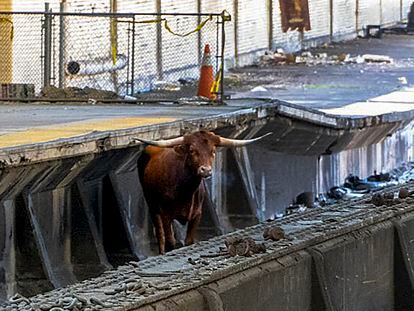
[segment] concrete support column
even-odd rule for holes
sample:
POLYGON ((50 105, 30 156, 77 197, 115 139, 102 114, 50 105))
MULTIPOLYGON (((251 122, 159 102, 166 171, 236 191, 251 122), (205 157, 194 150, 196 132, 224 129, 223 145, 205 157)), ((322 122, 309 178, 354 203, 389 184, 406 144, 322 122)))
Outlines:
POLYGON ((121 165, 110 174, 110 179, 117 201, 127 237, 129 241, 133 254, 137 257, 141 259, 145 258, 150 252, 150 248, 149 241, 153 239, 150 218, 138 176, 137 161, 139 155, 136 151, 127 156, 121 165))
POLYGON ((15 258, 14 235, 15 228, 14 227, 15 223, 14 219, 15 207, 12 200, 8 200, 0 203, 0 301, 4 300, 13 295, 16 290, 15 265, 15 258))
POLYGON ((70 206, 69 197, 66 189, 56 189, 56 190, 40 192, 29 192, 25 197, 27 207, 29 211, 32 228, 38 245, 40 254, 48 277, 52 284, 56 287, 62 287, 76 282, 71 263, 70 240, 71 242, 71 227, 70 206))

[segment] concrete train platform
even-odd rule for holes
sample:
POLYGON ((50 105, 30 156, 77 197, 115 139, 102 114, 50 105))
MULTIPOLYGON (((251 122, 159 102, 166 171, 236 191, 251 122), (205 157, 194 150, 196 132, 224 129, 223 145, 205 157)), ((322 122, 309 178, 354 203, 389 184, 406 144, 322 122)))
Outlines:
MULTIPOLYGON (((235 112, 264 105, 268 102, 272 102, 272 99, 240 99, 227 102, 227 106, 190 106, 150 105, 141 106, 121 105, 100 105, 96 106, 80 105, 6 105, 0 106, 0 149, 49 142, 90 135, 94 133, 123 130, 178 121, 183 121, 200 117, 211 117, 224 115, 235 112)), ((318 123, 318 119, 328 120, 331 115, 337 117, 361 117, 387 115, 414 110, 414 88, 407 87, 396 91, 369 99, 365 101, 348 104, 335 108, 324 108, 314 109, 303 106, 286 103, 285 107, 299 111, 303 110, 303 116, 312 114, 316 115, 319 111, 323 113, 314 119, 310 119, 306 121, 318 123)))

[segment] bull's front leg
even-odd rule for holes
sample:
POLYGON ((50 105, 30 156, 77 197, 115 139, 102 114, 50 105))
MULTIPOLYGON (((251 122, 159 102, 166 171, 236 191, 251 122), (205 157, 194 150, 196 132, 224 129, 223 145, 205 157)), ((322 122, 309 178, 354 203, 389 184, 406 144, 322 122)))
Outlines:
POLYGON ((194 243, 194 239, 196 231, 201 219, 201 207, 194 216, 189 220, 187 230, 185 241, 185 245, 190 245, 194 243))
POLYGON ((157 214, 152 217, 155 229, 156 237, 158 242, 159 250, 159 254, 165 254, 165 235, 164 228, 161 215, 157 214))
POLYGON ((172 250, 175 249, 176 243, 172 226, 172 217, 166 216, 164 217, 163 218, 163 225, 165 236, 165 249, 167 252, 172 250))

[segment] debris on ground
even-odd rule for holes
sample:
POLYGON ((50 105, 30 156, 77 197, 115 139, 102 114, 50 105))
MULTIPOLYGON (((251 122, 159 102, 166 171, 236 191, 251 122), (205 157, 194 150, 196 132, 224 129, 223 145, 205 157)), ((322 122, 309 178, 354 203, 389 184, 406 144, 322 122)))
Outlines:
POLYGON ((386 63, 390 64, 393 63, 393 59, 389 56, 385 55, 367 54, 352 56, 350 54, 342 53, 331 55, 326 54, 328 53, 317 53, 313 54, 309 51, 305 51, 297 55, 289 53, 285 53, 283 50, 279 49, 275 51, 267 51, 259 60, 258 65, 262 67, 275 65, 304 64, 309 66, 322 65, 352 64, 373 63, 386 63))
POLYGON ((345 180, 344 187, 348 188, 354 191, 358 191, 366 193, 372 188, 372 186, 367 180, 363 180, 358 177, 351 174, 347 176, 347 177, 345 180))
POLYGON ((402 189, 401 187, 398 194, 398 198, 402 199, 406 199, 408 197, 413 195, 414 193, 414 192, 408 190, 407 188, 403 187, 402 189))
POLYGON ((307 209, 306 205, 293 203, 286 208, 286 215, 288 215, 292 214, 296 212, 302 213, 306 211, 307 209))
POLYGON ((374 170, 374 174, 368 177, 367 180, 367 181, 374 182, 387 182, 391 181, 392 178, 390 174, 388 173, 383 173, 377 174, 377 172, 378 171, 374 170))
POLYGON ((266 240, 278 241, 284 239, 286 239, 286 236, 284 231, 281 227, 277 227, 277 226, 275 227, 269 227, 264 230, 263 234, 263 238, 266 240))
POLYGON ((406 85, 408 84, 407 78, 405 77, 399 77, 398 80, 401 84, 406 85))
POLYGON ((292 64, 296 63, 296 56, 295 55, 290 53, 285 53, 282 49, 278 49, 275 51, 266 51, 264 55, 261 57, 260 62, 261 65, 269 65, 288 64, 292 64))
POLYGON ((338 186, 335 186, 330 189, 328 193, 328 197, 336 200, 340 200, 344 198, 348 193, 349 192, 346 188, 338 186))
POLYGON ((156 81, 155 83, 154 81, 153 90, 156 91, 180 91, 181 87, 180 83, 176 82, 166 81, 156 81))
POLYGON ((263 243, 256 243, 252 238, 248 237, 229 237, 225 240, 225 244, 227 248, 228 252, 232 257, 237 256, 243 256, 248 257, 258 253, 263 253, 267 250, 263 243))
POLYGON ((385 204, 385 203, 384 199, 382 195, 377 193, 378 194, 374 194, 371 199, 371 203, 375 205, 376 206, 381 206, 385 204))
POLYGON ((311 192, 307 191, 309 192, 303 192, 296 197, 295 203, 299 205, 303 205, 307 207, 308 208, 312 208, 314 205, 314 199, 313 192, 311 192))
POLYGON ((96 100, 111 99, 119 99, 119 96, 115 92, 103 90, 96 89, 88 87, 82 88, 74 87, 60 88, 53 86, 47 86, 42 89, 40 96, 41 97, 49 99, 85 99, 87 100, 92 99, 96 100))
POLYGON ((229 73, 225 75, 223 81, 224 85, 228 88, 237 88, 243 85, 243 84, 245 80, 245 76, 243 74, 235 73, 229 73))
POLYGON ((363 54, 362 57, 364 61, 370 63, 370 62, 375 63, 393 63, 393 59, 390 57, 386 55, 367 54, 363 54))
POLYGON ((384 193, 377 193, 372 196, 371 200, 370 204, 371 203, 378 207, 385 205, 387 206, 391 206, 395 204, 397 204, 401 202, 401 199, 399 198, 395 198, 395 194, 392 192, 388 192, 384 193))

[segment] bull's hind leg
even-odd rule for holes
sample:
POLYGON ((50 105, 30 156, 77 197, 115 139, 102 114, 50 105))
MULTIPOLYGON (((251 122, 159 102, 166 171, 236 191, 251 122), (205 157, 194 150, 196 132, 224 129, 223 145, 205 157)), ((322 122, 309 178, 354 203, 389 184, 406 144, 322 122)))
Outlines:
POLYGON ((165 254, 165 235, 161 215, 157 214, 155 216, 154 214, 153 220, 155 229, 156 237, 158 241, 159 250, 159 254, 165 254))

